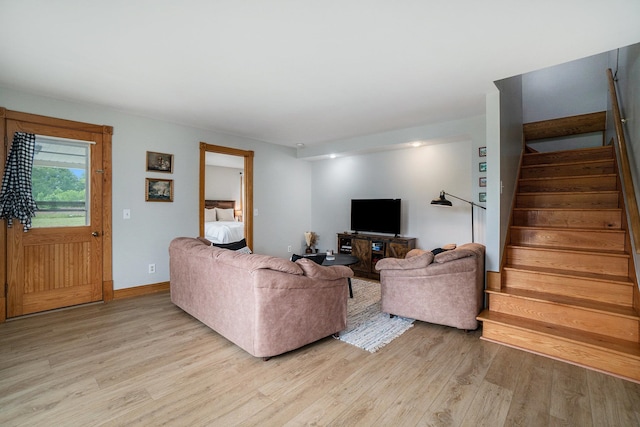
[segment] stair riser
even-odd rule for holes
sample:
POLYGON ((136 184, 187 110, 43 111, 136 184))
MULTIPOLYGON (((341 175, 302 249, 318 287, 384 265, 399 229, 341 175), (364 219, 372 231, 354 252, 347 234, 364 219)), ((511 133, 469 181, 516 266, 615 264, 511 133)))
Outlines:
POLYGON ((489 297, 489 310, 496 312, 567 327, 579 330, 613 337, 630 341, 637 341, 639 337, 639 325, 637 319, 631 319, 602 312, 588 311, 576 306, 559 305, 551 302, 532 300, 508 294, 491 293, 489 297))
POLYGON ((556 295, 572 297, 604 303, 615 304, 626 307, 632 307, 633 290, 632 286, 610 282, 599 281, 567 276, 558 276, 535 272, 529 272, 518 270, 505 269, 503 273, 504 284, 503 289, 507 291, 511 289, 520 289, 546 293, 556 295))
POLYGON ((603 274, 628 277, 628 258, 621 256, 612 256, 608 254, 598 253, 563 252, 547 250, 538 250, 529 248, 507 247, 507 265, 513 265, 528 266, 599 274, 603 274))
POLYGON ((557 359, 624 377, 636 381, 640 381, 640 361, 635 358, 573 342, 560 339, 534 332, 488 322, 483 323, 483 339, 505 344, 557 359))
POLYGON ((537 194, 518 194, 516 197, 516 208, 555 208, 578 209, 609 209, 618 208, 618 192, 611 193, 592 193, 560 194, 547 194, 543 193, 537 194))
POLYGON ((613 157, 613 153, 611 147, 604 147, 602 148, 585 150, 567 151, 545 153, 527 154, 523 155, 523 166, 535 165, 576 162, 597 160, 612 159, 613 157))
POLYGON ((549 230, 512 228, 510 235, 512 244, 517 244, 544 246, 550 246, 581 249, 608 250, 623 251, 625 242, 625 233, 621 231, 617 232, 614 231, 610 232, 563 230, 549 230))
POLYGON ((575 176, 594 175, 611 174, 615 172, 613 160, 604 160, 602 161, 585 163, 581 163, 558 165, 550 165, 526 167, 522 168, 521 173, 521 178, 525 179, 532 178, 558 177, 575 176))
POLYGON ((616 191, 617 182, 615 176, 594 176, 592 177, 579 177, 575 178, 571 177, 534 179, 520 179, 519 184, 518 191, 522 193, 543 192, 572 192, 595 191, 616 191))
POLYGON ((585 228, 602 229, 620 229, 622 224, 621 217, 621 211, 617 210, 541 210, 532 209, 528 210, 514 210, 514 225, 518 226, 541 227, 585 228))

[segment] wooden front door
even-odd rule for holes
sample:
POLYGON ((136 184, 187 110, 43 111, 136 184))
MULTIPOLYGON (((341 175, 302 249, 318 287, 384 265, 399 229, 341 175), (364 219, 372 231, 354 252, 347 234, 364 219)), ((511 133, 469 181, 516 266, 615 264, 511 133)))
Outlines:
POLYGON ((36 134, 36 155, 34 161, 34 175, 37 167, 52 169, 51 176, 60 176, 60 170, 65 169, 66 175, 72 174, 76 181, 84 181, 84 189, 61 189, 52 182, 51 188, 34 194, 39 210, 33 220, 33 227, 27 232, 23 232, 23 226, 16 220, 13 226, 7 230, 7 318, 64 307, 103 300, 103 182, 102 175, 104 171, 102 151, 103 133, 57 127, 46 124, 7 120, 6 126, 9 148, 15 132, 24 132, 36 134), (71 200, 62 202, 53 193, 64 191, 71 192, 71 200))

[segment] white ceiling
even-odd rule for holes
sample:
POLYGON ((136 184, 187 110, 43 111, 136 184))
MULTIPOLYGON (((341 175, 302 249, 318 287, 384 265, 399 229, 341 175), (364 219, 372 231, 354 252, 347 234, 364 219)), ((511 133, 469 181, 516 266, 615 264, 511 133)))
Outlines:
POLYGON ((526 1, 500 0, 397 0, 327 0, 323 1, 267 0, 182 0, 178 1, 142 0, 0 0, 0 85, 52 97, 107 106, 117 110, 286 145, 316 143, 483 114, 486 94, 493 81, 640 42, 640 0, 548 0, 526 1))

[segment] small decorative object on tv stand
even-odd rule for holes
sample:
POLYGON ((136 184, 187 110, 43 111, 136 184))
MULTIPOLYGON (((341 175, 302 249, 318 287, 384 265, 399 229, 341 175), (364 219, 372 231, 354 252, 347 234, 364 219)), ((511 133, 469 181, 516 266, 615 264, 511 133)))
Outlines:
POLYGON ((313 253, 314 251, 312 247, 316 244, 318 237, 316 233, 312 231, 309 231, 304 233, 305 239, 307 246, 305 250, 305 253, 313 253))

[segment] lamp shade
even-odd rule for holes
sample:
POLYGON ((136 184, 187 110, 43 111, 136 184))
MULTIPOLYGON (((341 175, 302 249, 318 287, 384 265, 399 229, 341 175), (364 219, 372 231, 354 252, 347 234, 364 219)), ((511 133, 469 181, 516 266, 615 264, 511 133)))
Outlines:
POLYGON ((433 199, 431 202, 432 205, 445 206, 452 206, 452 202, 446 199, 445 196, 445 192, 441 191, 438 199, 433 199))

